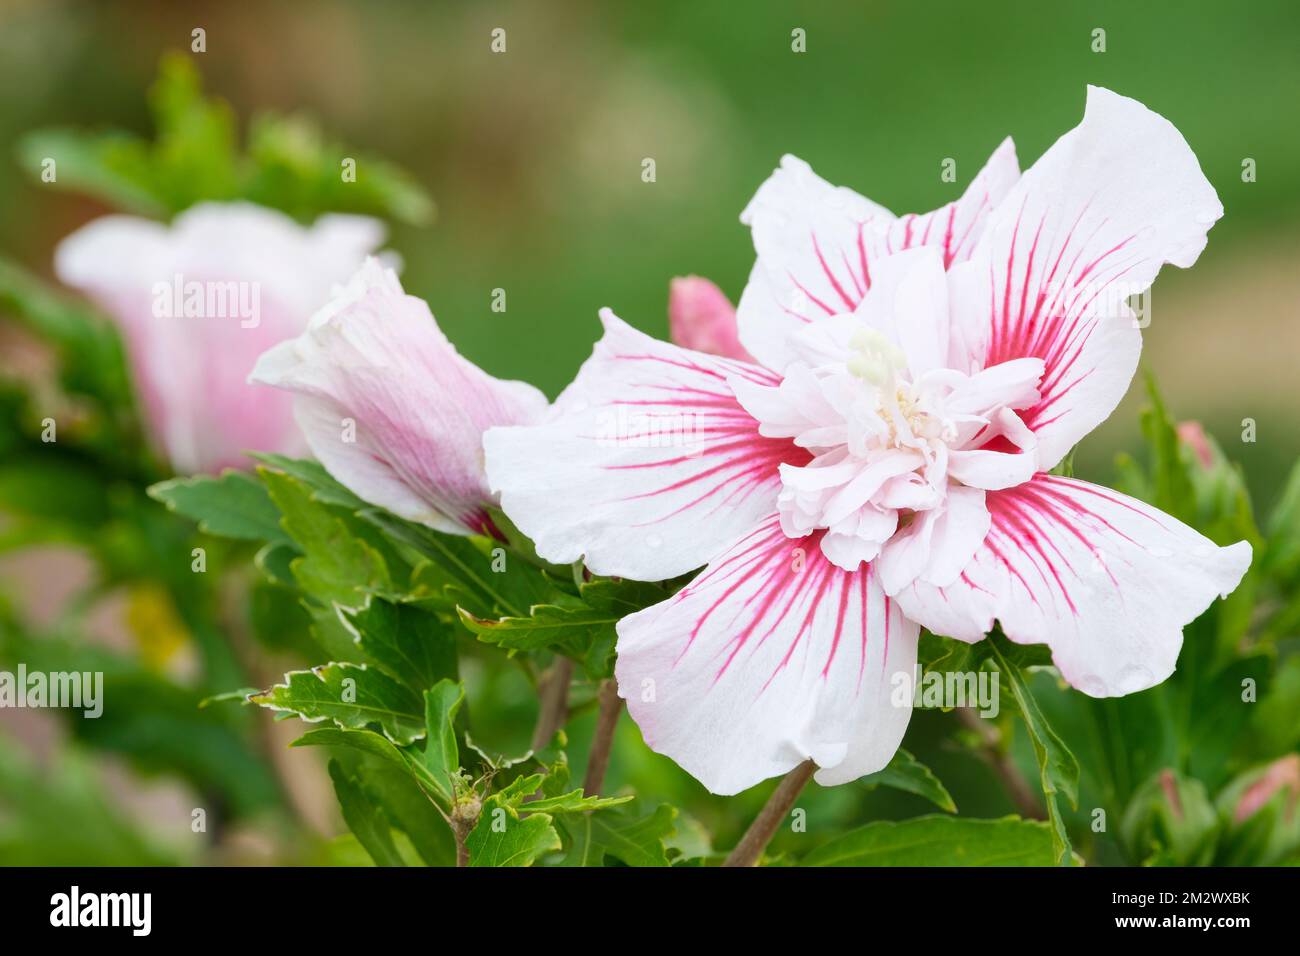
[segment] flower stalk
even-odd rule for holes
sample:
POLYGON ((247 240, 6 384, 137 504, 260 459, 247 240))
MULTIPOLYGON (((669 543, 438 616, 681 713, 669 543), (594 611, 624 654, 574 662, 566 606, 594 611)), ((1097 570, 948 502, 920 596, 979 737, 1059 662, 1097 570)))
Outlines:
POLYGON ((572 678, 573 662, 565 657, 557 657, 555 661, 539 680, 539 712, 531 743, 531 750, 539 751, 547 745, 567 719, 569 686, 572 678))
POLYGON ((786 819, 799 795, 814 773, 817 765, 809 759, 796 767, 784 777, 740 841, 723 863, 723 867, 751 867, 756 865, 784 819, 786 819))
POLYGON ((598 692, 598 716, 584 780, 584 793, 588 796, 597 796, 601 790, 608 765, 616 728, 623 706, 622 698, 618 695, 617 682, 611 678, 601 681, 598 692))

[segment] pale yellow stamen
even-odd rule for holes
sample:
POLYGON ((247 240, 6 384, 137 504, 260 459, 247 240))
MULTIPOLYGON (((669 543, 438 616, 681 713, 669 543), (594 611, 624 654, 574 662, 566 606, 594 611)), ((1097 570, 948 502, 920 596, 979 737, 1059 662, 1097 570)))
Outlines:
POLYGON ((895 380, 898 372, 906 367, 906 355, 880 332, 870 328, 860 328, 853 333, 849 343, 855 353, 848 358, 846 365, 851 374, 877 387, 883 387, 895 380))

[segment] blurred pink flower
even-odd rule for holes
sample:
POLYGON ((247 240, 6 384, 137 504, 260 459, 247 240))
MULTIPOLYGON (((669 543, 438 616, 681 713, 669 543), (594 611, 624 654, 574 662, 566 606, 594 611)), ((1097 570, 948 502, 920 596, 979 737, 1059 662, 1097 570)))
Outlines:
POLYGON ((248 467, 245 450, 293 453, 302 449, 288 398, 248 387, 246 379, 260 353, 303 330, 309 317, 385 238, 381 222, 360 216, 330 215, 305 228, 282 213, 247 203, 206 203, 183 212, 169 225, 125 215, 110 215, 91 222, 63 240, 55 252, 55 271, 62 282, 85 293, 108 313, 120 327, 151 439, 178 473, 214 472, 224 467, 248 467))
POLYGON ((1242 823, 1258 812, 1280 791, 1286 792, 1285 805, 1285 819, 1289 822, 1294 816, 1297 804, 1300 799, 1300 755, 1289 754, 1272 763, 1242 794, 1233 811, 1234 822, 1242 823))
POLYGON ((677 345, 700 352, 748 361, 755 361, 741 344, 739 340, 735 308, 723 292, 710 280, 696 276, 688 276, 671 279, 668 310, 671 340, 677 345))
POLYGON ((250 380, 295 393, 295 415, 314 454, 333 476, 360 497, 406 518, 446 532, 498 534, 486 509, 495 502, 483 472, 482 434, 488 427, 539 422, 548 407, 544 394, 526 383, 496 379, 459 355, 442 333, 425 302, 404 292, 395 273, 370 258, 342 291, 312 319, 305 333, 270 350, 259 360, 250 380))

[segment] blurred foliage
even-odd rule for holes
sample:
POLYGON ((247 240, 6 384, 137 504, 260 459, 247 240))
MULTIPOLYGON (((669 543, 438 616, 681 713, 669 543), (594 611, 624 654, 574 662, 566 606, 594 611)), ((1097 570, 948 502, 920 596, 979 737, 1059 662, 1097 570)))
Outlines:
POLYGON ((39 768, 22 750, 0 734, 0 862, 8 866, 169 866, 183 861, 180 855, 157 845, 105 797, 104 787, 87 758, 75 748, 62 748, 56 767, 39 768))
POLYGON ((434 206, 426 193, 405 173, 391 165, 325 141, 319 127, 308 118, 260 114, 250 126, 246 155, 239 152, 234 114, 223 100, 203 97, 194 60, 180 53, 166 57, 150 97, 157 138, 151 142, 124 132, 90 133, 77 130, 40 130, 25 135, 17 145, 21 165, 40 175, 48 159, 56 162, 57 185, 84 192, 131 213, 166 218, 203 200, 246 200, 281 210, 306 222, 325 211, 366 213, 420 225, 431 221, 434 206))
MULTIPOLYGON (((290 825, 288 796, 251 713, 199 706, 202 701, 249 682, 248 672, 266 666, 241 634, 291 658, 309 644, 308 625, 293 596, 270 580, 257 582, 245 600, 228 586, 256 554, 250 545, 218 539, 223 515, 212 516, 215 527, 198 530, 146 497, 146 487, 167 474, 143 438, 120 339, 111 322, 11 261, 0 259, 0 315, 35 361, 7 363, 0 381, 0 553, 53 543, 78 549, 94 561, 93 581, 62 609, 53 628, 41 629, 7 607, 0 623, 0 667, 22 662, 35 671, 102 671, 111 705, 95 720, 63 713, 79 748, 123 757, 141 774, 166 774, 190 785, 209 814, 213 841, 232 823, 278 814, 290 825), (135 642, 129 649, 110 649, 86 638, 90 610, 116 592, 128 597, 121 623, 135 642), (193 654, 198 672, 186 673, 182 663, 193 654)), ((305 219, 344 208, 424 222, 433 207, 406 175, 383 163, 358 159, 359 178, 344 189, 339 170, 343 150, 326 143, 310 123, 267 115, 256 119, 246 156, 236 152, 233 117, 225 103, 201 96, 196 68, 187 58, 169 57, 150 96, 159 132, 153 143, 125 134, 33 133, 21 150, 60 156, 59 184, 84 190, 133 212, 166 216, 202 199, 241 197, 271 203, 305 219)), ((126 840, 106 811, 53 843, 49 862, 74 860, 59 849, 85 839, 88 862, 101 862, 95 839, 126 840)), ((31 861, 18 837, 0 845, 0 862, 31 861)), ((229 518, 257 519, 246 499, 236 499, 229 518)), ((230 485, 267 497, 253 480, 232 475, 230 485)), ((121 863, 147 859, 143 846, 123 849, 121 863)))

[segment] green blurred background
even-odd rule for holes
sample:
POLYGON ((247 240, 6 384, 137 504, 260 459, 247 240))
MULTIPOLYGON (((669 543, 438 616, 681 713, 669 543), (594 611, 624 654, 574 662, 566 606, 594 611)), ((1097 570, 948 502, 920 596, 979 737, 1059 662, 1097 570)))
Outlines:
MULTIPOLYGON (((56 241, 106 207, 43 185, 15 160, 17 138, 37 126, 115 127, 151 134, 145 94, 165 50, 189 50, 191 29, 206 29, 207 51, 194 56, 208 90, 229 100, 242 123, 262 109, 313 114, 331 136, 405 166, 436 198, 436 222, 392 231, 408 290, 427 299, 445 331, 464 353, 496 375, 529 379, 553 395, 570 379, 598 333, 596 310, 605 304, 644 330, 664 335, 669 278, 690 272, 713 278, 735 301, 753 262, 753 250, 738 213, 784 152, 796 153, 832 182, 848 185, 900 213, 931 209, 957 197, 1003 136, 1013 135, 1024 167, 1081 118, 1088 82, 1135 97, 1171 120, 1187 138, 1227 209, 1193 271, 1165 270, 1154 288, 1144 359, 1178 418, 1201 420, 1245 471, 1257 503, 1266 513, 1300 447, 1295 364, 1300 345, 1300 8, 1293 0, 1261 0, 1247 4, 1187 2, 717 2, 289 2, 133 3, 0 0, 0 221, 0 251, 47 276, 56 241), (491 53, 490 33, 505 28, 507 52, 491 53), (791 52, 793 28, 806 30, 807 53, 791 52), (957 161, 957 183, 939 178, 944 158, 957 161), (495 288, 507 290, 507 312, 489 309, 495 288), (1240 441, 1246 418, 1257 421, 1257 442, 1240 441), (656 182, 641 181, 645 157, 656 160, 656 182), (1246 158, 1257 164, 1257 182, 1241 181, 1246 158), (1092 51, 1097 28, 1105 29, 1105 53, 1092 51)), ((626 720, 609 779, 685 804, 728 846, 749 814, 739 805, 705 800, 702 789, 642 747, 626 720)), ((1140 384, 1117 414, 1079 449, 1076 472, 1105 480, 1116 452, 1137 447, 1140 384)), ((974 758, 953 754, 954 766, 933 765, 968 814, 1010 810, 974 758)), ((528 732, 531 698, 508 674, 488 676, 503 748, 528 732)), ((861 819, 861 795, 842 788, 816 796, 847 820, 861 819)), ((911 797, 877 792, 870 812, 880 817, 924 807, 911 797)), ((922 737, 939 715, 917 713, 914 732, 922 737)), ((574 725, 576 766, 589 726, 574 725)))

